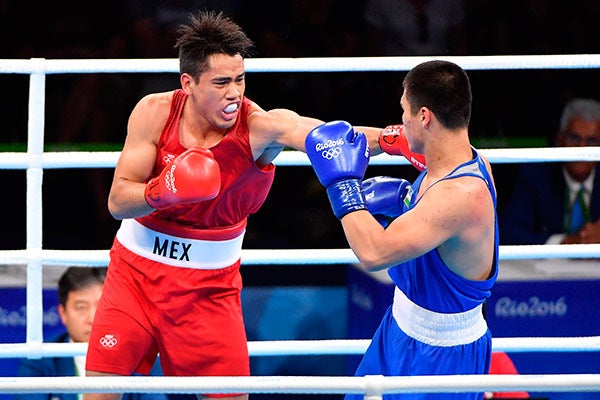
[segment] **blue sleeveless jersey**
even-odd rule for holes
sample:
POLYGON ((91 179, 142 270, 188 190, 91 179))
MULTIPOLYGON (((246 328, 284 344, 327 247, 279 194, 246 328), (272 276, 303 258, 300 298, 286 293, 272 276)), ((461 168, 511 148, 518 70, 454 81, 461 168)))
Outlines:
MULTIPOLYGON (((388 274, 396 286, 414 303, 428 310, 445 313, 461 312, 471 309, 484 302, 491 295, 490 291, 496 280, 498 272, 497 268, 499 239, 498 234, 498 220, 496 216, 495 223, 495 248, 491 276, 485 281, 474 281, 463 278, 452 271, 445 265, 438 252, 437 248, 417 258, 388 269, 388 274)), ((472 176, 479 177, 484 180, 490 192, 495 208, 496 204, 496 193, 490 177, 483 161, 477 152, 473 150, 474 158, 458 167, 441 180, 451 179, 466 176, 472 176)), ((418 177, 413 185, 414 193, 418 193, 421 183, 426 173, 426 169, 418 177)), ((418 203, 417 199, 412 199, 408 209, 412 208, 418 203)))
MULTIPOLYGON (((474 281, 463 278, 450 270, 435 249, 413 260, 390 268, 388 272, 396 286, 393 303, 386 312, 354 376, 376 375, 393 376, 488 374, 491 358, 492 336, 482 315, 481 305, 489 296, 498 274, 498 227, 496 215, 494 241, 495 246, 492 270, 489 278, 483 281, 474 281)), ((479 154, 473 148, 473 159, 459 166, 442 180, 468 176, 479 177, 485 181, 496 207, 496 194, 490 177, 479 154)), ((404 393, 383 395, 383 400, 483 400, 483 393, 404 393)), ((426 172, 422 172, 413 184, 414 192, 418 191, 426 172)), ((345 400, 363 400, 363 394, 347 394, 345 400)), ((412 198, 408 209, 413 208, 418 201, 412 198)))

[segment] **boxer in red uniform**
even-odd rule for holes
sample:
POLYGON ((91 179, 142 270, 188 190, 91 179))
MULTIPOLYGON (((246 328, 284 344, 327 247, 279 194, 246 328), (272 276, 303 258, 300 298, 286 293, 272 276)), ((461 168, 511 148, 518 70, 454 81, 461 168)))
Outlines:
MULTIPOLYGON (((113 217, 122 221, 111 249, 108 273, 89 343, 86 365, 87 375, 129 375, 134 372, 147 373, 159 353, 163 370, 166 376, 249 376, 249 359, 241 307, 240 255, 247 217, 258 210, 266 198, 274 177, 274 159, 285 146, 304 151, 307 133, 324 121, 301 116, 291 110, 277 109, 266 111, 244 96, 245 80, 244 57, 250 55, 253 45, 241 28, 221 13, 203 12, 191 17, 189 24, 181 26, 176 46, 179 51, 181 89, 148 95, 140 100, 130 115, 126 140, 115 171, 107 206, 113 217)), ((373 154, 380 153, 381 128, 357 127, 365 133, 373 154)), ((411 154, 406 140, 390 141, 383 149, 391 154, 411 154)), ((84 400, 116 400, 121 394, 88 393, 84 400)), ((245 400, 248 394, 199 394, 199 398, 216 397, 245 400)))
MULTIPOLYGON (((130 115, 126 140, 116 167, 108 202, 109 209, 114 218, 122 221, 111 249, 108 273, 89 343, 86 365, 87 376, 129 375, 134 372, 147 373, 159 353, 164 374, 170 376, 249 376, 249 359, 241 307, 240 255, 247 217, 258 210, 263 203, 272 184, 275 168, 272 162, 285 146, 304 151, 307 133, 324 122, 284 109, 264 110, 245 96, 244 58, 250 54, 253 44, 238 25, 220 13, 203 12, 191 17, 189 24, 181 27, 176 45, 179 51, 181 89, 148 95, 140 100, 130 115)), ((379 152, 381 128, 357 127, 365 132, 374 153, 379 152)), ((249 395, 241 393, 199 394, 199 398, 216 397, 245 400, 249 395)), ((84 400, 116 400, 121 394, 87 393, 84 400)))

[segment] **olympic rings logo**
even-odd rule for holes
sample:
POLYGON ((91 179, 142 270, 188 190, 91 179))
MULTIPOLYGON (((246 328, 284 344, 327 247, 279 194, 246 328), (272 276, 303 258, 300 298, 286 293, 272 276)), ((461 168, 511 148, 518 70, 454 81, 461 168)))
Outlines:
POLYGON ((171 154, 166 154, 168 155, 163 156, 163 161, 165 164, 169 164, 170 163, 175 159, 175 155, 171 154))
POLYGON ((100 337, 99 343, 105 348, 111 348, 117 345, 118 342, 116 338, 112 335, 108 334, 101 338, 100 337))
POLYGON ((325 150, 321 153, 322 157, 328 160, 330 160, 339 156, 342 152, 341 148, 340 147, 336 147, 334 148, 330 148, 325 150))

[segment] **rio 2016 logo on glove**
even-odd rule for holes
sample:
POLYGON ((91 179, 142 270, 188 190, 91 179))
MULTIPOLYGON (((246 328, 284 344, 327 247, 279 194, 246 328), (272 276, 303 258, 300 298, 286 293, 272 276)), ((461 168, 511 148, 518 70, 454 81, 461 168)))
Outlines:
POLYGON ((332 121, 318 126, 309 132, 305 140, 306 152, 321 183, 326 187, 330 186, 333 182, 348 179, 362 179, 369 160, 369 151, 366 136, 360 132, 356 132, 347 121, 332 121))
POLYGON ((337 157, 341 154, 342 150, 339 146, 343 146, 345 142, 344 142, 343 138, 339 138, 336 140, 328 140, 323 143, 316 143, 315 148, 316 151, 321 152, 322 157, 328 160, 330 160, 337 157))

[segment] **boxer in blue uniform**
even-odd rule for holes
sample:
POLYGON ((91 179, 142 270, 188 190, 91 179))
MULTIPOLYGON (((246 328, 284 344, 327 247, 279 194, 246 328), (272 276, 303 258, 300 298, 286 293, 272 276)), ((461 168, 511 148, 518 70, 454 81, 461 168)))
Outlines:
MULTIPOLYGON (((317 176, 326 189, 335 215, 340 219, 349 244, 364 269, 370 271, 386 269, 396 286, 394 298, 356 372, 357 376, 372 375, 401 376, 473 374, 488 374, 491 357, 491 334, 483 317, 481 307, 490 294, 497 277, 498 239, 495 189, 489 163, 471 146, 468 133, 472 97, 470 83, 465 71, 455 64, 444 61, 430 61, 417 65, 405 76, 401 101, 403 126, 411 151, 424 155, 426 166, 412 186, 402 179, 377 177, 362 181, 370 157, 366 137, 344 121, 334 121, 315 128, 306 138, 306 149, 317 176), (321 149, 324 142, 338 147, 325 154, 321 149)), ((474 400, 483 398, 483 393, 409 393, 383 395, 384 399, 433 399, 474 400)), ((345 399, 363 399, 363 394, 349 395, 345 399)))

